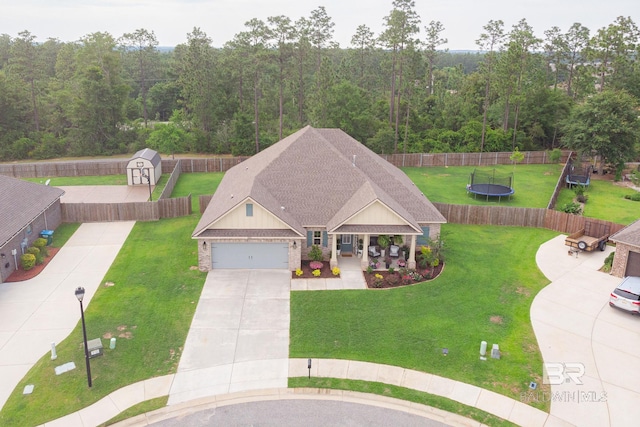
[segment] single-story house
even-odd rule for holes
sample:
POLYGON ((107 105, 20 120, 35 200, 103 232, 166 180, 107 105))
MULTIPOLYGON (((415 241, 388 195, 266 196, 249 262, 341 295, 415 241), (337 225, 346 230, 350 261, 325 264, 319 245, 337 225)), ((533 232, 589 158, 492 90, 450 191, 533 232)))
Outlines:
POLYGON ((160 155, 156 151, 146 148, 135 153, 127 164, 127 177, 128 185, 156 185, 160 179, 162 174, 162 163, 160 155))
POLYGON ((33 183, 0 175, 0 283, 4 282, 16 268, 24 249, 31 245, 34 240, 40 237, 40 232, 44 230, 54 230, 62 221, 60 198, 65 192, 61 189, 40 184, 33 183))
POLYGON ((318 129, 307 126, 230 169, 225 175, 191 236, 198 241, 199 268, 206 271, 217 268, 285 268, 293 271, 301 266, 301 260, 308 259, 309 250, 315 245, 320 247, 333 266, 339 265, 338 240, 342 255, 361 256, 361 266, 365 270, 369 262, 369 245, 377 255, 376 239, 379 235, 400 236, 410 249, 408 267, 415 267, 416 246, 438 237, 445 218, 403 172, 339 129, 318 129))
POLYGON ((635 276, 640 276, 640 219, 639 219, 611 236, 609 239, 616 243, 616 247, 613 265, 612 266, 611 274, 618 277, 635 276))

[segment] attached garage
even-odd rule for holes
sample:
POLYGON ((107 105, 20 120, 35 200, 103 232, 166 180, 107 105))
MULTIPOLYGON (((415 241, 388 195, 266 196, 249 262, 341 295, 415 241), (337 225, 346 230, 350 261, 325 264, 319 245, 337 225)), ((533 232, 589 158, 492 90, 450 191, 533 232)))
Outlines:
POLYGON ((228 243, 212 242, 211 247, 212 269, 289 269, 289 247, 287 243, 228 243))
POLYGON ((629 251, 626 269, 625 276, 640 276, 640 252, 629 251))

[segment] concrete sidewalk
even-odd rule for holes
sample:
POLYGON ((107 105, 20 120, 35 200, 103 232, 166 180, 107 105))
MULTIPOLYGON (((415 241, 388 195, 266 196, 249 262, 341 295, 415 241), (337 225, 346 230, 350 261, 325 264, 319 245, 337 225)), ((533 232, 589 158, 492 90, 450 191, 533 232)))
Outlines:
MULTIPOLYGON (((135 222, 84 223, 37 277, 26 281, 0 284, 0 379, 0 408, 4 405, 15 387, 33 365, 50 350, 52 341, 58 343, 65 339, 80 320, 80 308, 73 291, 79 286, 84 287, 86 292, 84 302, 86 308, 131 230, 135 222)), ((40 385, 35 384, 35 393, 40 385)))
POLYGON ((640 319, 608 306, 609 295, 622 279, 597 271, 603 264, 605 257, 614 249, 608 246, 604 252, 582 252, 577 255, 569 255, 564 242, 565 236, 561 235, 541 245, 536 257, 539 268, 552 282, 535 296, 531 309, 531 321, 545 363, 576 363, 584 367, 584 374, 578 378, 581 384, 570 379, 557 385, 551 385, 552 396, 542 397, 551 400, 551 415, 575 425, 619 426, 636 424, 640 416, 640 347, 640 319))

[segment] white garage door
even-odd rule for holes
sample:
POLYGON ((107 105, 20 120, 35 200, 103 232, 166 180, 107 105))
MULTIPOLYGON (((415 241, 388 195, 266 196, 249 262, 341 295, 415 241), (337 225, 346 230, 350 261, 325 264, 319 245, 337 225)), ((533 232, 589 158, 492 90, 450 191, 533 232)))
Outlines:
POLYGON ((223 268, 230 269, 288 269, 288 243, 211 243, 212 259, 212 268, 217 269, 223 268))

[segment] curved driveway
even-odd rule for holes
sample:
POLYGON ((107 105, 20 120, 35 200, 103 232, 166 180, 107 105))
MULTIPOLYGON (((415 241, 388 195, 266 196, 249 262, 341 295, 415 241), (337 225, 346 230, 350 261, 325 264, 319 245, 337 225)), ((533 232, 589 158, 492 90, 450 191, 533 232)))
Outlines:
POLYGON ((605 252, 580 253, 570 256, 564 242, 565 236, 561 235, 541 245, 536 257, 537 264, 546 277, 553 282, 535 296, 531 309, 531 321, 545 363, 579 364, 566 368, 579 374, 580 366, 584 366, 584 375, 579 378, 581 385, 567 377, 564 383, 551 386, 551 396, 531 393, 531 399, 551 399, 551 414, 576 426, 619 426, 636 425, 640 419, 640 318, 608 307, 609 294, 622 279, 597 271, 603 264, 604 258, 614 249, 608 246, 605 252))

